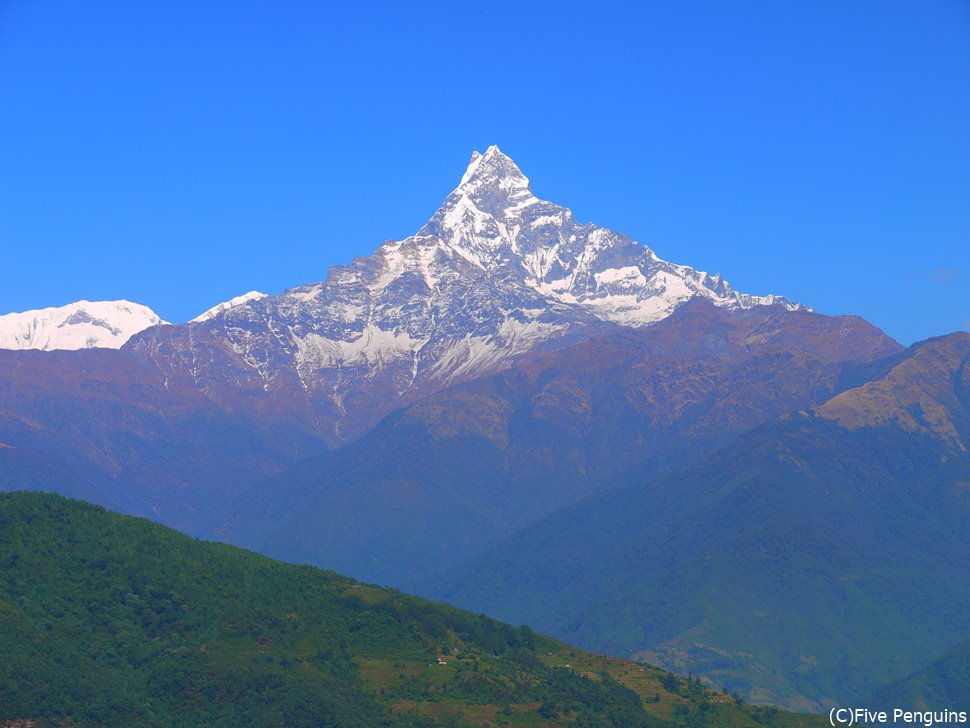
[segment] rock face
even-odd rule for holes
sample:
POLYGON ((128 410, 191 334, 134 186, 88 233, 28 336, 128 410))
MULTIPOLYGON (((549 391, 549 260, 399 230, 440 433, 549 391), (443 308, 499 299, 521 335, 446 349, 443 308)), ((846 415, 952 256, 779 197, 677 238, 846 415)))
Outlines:
POLYGON ((62 306, 8 314, 0 317, 0 349, 74 350, 88 348, 107 348, 118 349, 133 335, 149 327, 164 324, 163 320, 148 307, 126 300, 89 302, 80 301, 62 306))
POLYGON ((154 329, 133 340, 131 348, 160 363, 168 376, 185 373, 218 402, 227 377, 272 399, 301 401, 322 435, 336 444, 363 433, 389 411, 446 386, 506 368, 525 353, 544 348, 558 348, 618 325, 640 327, 660 321, 688 300, 702 298, 728 310, 775 304, 791 309, 802 308, 780 297, 739 294, 720 278, 661 260, 650 249, 605 228, 576 222, 568 209, 537 199, 515 163, 493 146, 483 155, 475 153, 459 185, 419 233, 402 241, 384 243, 373 255, 331 269, 326 281, 213 309, 182 329, 154 329), (230 365, 220 371, 211 366, 214 359, 230 365))

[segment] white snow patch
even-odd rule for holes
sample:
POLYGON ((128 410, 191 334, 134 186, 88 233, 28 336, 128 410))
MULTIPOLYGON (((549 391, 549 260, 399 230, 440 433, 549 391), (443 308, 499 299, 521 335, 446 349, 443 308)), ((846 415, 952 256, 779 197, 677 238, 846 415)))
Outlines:
POLYGON ((562 214, 547 214, 538 216, 530 221, 531 227, 535 228, 547 225, 560 225, 562 222, 562 214))
POLYGON ((443 351, 436 351, 438 358, 430 368, 429 375, 434 378, 448 381, 465 380, 473 376, 497 369, 508 362, 508 353, 494 337, 484 338, 469 335, 452 343, 443 351))
POLYGON ((624 266, 624 267, 609 269, 595 274, 594 279, 600 284, 617 283, 625 287, 641 287, 646 286, 647 282, 639 267, 635 266, 624 266))
POLYGON ((298 348, 296 358, 299 369, 322 369, 330 367, 363 364, 379 369, 396 360, 404 358, 410 359, 413 352, 419 349, 426 340, 415 339, 406 332, 385 331, 371 324, 366 326, 359 337, 351 341, 333 340, 317 334, 309 334, 301 339, 296 339, 298 348))
POLYGON ((319 297, 323 290, 323 284, 316 284, 287 291, 284 295, 292 300, 302 303, 306 303, 314 300, 319 297))
POLYGON ((539 343, 553 337, 563 330, 564 326, 532 320, 523 322, 509 318, 502 322, 499 328, 499 335, 508 354, 514 355, 530 351, 539 343))

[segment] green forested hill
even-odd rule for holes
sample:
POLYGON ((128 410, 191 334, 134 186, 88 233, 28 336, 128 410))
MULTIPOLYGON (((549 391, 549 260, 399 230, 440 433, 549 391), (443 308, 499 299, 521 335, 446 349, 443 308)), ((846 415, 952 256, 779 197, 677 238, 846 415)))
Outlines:
POLYGON ((612 726, 806 724, 816 719, 750 707, 637 663, 597 657, 520 628, 311 568, 287 565, 226 545, 201 543, 149 521, 116 515, 96 506, 51 495, 25 492, 0 495, 0 720, 33 719, 47 725, 232 726, 347 726, 542 725, 612 726))

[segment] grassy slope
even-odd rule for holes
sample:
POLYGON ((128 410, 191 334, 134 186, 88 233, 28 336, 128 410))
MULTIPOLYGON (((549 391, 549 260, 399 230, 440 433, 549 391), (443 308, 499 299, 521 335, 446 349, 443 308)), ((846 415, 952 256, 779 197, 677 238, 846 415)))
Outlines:
POLYGON ((148 521, 116 515, 85 503, 35 492, 0 495, 0 675, 0 720, 31 717, 53 725, 236 726, 352 726, 495 725, 660 726, 666 721, 685 726, 801 725, 814 719, 749 707, 656 670, 625 661, 597 657, 519 628, 310 568, 281 564, 234 547, 200 542, 148 521))

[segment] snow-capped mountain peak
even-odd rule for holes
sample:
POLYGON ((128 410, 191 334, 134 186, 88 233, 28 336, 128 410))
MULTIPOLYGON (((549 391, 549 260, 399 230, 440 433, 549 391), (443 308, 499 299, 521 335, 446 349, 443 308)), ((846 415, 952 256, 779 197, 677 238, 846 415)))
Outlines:
POLYGON ((83 300, 61 306, 8 314, 0 317, 0 349, 37 349, 46 350, 95 348, 119 348, 132 336, 151 326, 167 323, 146 306, 124 300, 91 302, 83 300))
POLYGON ((523 212, 541 202, 532 192, 528 179, 513 161, 495 146, 490 146, 484 154, 475 152, 457 188, 449 195, 436 213, 413 238, 434 238, 474 265, 490 270, 509 263, 518 257, 516 239, 523 212))
MULTIPOLYGON (((577 222, 569 209, 535 197, 528 179, 508 156, 492 145, 482 154, 474 153, 459 183, 430 219, 413 237, 383 243, 374 254, 331 268, 325 280, 236 305, 220 306, 194 320, 206 335, 187 337, 178 346, 205 347, 215 338, 225 343, 218 356, 231 352, 237 357, 233 378, 248 370, 253 382, 267 392, 294 385, 338 423, 336 437, 349 437, 387 409, 450 384, 471 379, 511 365, 522 355, 540 348, 556 348, 617 324, 639 328, 660 321, 690 299, 700 297, 726 309, 778 303, 798 308, 783 298, 735 293, 721 278, 664 261, 649 248, 620 233, 588 223, 577 222)), ((180 359, 199 387, 213 388, 212 352, 199 350, 180 359)), ((163 345, 141 336, 132 343, 135 349, 163 345)))
POLYGON ((452 194, 467 198, 480 210, 486 213, 503 217, 513 214, 516 210, 538 201, 532 193, 528 179, 521 171, 512 159, 501 152, 495 145, 489 147, 484 154, 474 153, 459 185, 452 194))
POLYGON ((627 236, 589 223, 577 223, 569 209, 538 199, 532 192, 528 179, 508 156, 492 145, 484 154, 474 153, 459 185, 412 241, 431 237, 473 264, 490 271, 506 268, 522 276, 522 281, 540 293, 564 304, 582 306, 600 318, 631 326, 641 326, 659 321, 688 299, 699 296, 730 308, 746 308, 753 305, 782 303, 793 308, 801 308, 778 296, 753 296, 737 293, 718 275, 711 275, 660 259, 650 248, 634 241, 627 236))

